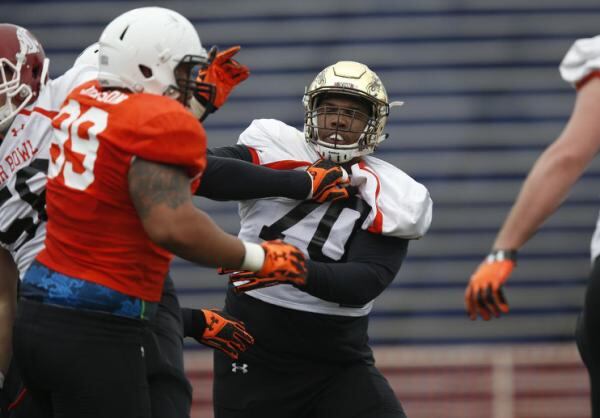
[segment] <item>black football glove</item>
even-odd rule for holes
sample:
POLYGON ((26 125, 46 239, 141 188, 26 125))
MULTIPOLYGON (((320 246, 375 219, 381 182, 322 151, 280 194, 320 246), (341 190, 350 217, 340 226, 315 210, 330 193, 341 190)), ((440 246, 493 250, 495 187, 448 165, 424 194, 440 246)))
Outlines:
POLYGON ((246 331, 244 323, 216 309, 209 310, 203 309, 202 312, 204 314, 206 325, 201 338, 196 338, 198 342, 203 344, 220 350, 233 359, 237 359, 240 353, 244 351, 254 343, 254 338, 246 331))

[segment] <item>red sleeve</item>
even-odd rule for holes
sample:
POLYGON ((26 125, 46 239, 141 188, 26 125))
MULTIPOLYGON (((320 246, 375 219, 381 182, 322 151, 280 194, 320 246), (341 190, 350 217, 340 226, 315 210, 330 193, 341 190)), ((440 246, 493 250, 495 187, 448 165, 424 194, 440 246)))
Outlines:
POLYGON ((139 126, 135 136, 136 140, 131 145, 130 152, 134 155, 150 161, 186 167, 189 176, 193 178, 200 176, 206 167, 206 133, 202 126, 194 117, 183 112, 162 112, 139 126))
POLYGON ((260 165, 260 159, 258 153, 253 147, 247 146, 246 147, 250 154, 252 159, 252 163, 256 165, 260 165))
POLYGON ((111 125, 115 130, 115 136, 111 138, 115 146, 122 148, 129 154, 149 161, 185 167, 188 174, 191 178, 200 177, 206 166, 206 133, 199 121, 179 103, 169 98, 161 96, 144 94, 131 95, 129 103, 123 103, 125 108, 119 114, 119 118, 111 121, 111 125))

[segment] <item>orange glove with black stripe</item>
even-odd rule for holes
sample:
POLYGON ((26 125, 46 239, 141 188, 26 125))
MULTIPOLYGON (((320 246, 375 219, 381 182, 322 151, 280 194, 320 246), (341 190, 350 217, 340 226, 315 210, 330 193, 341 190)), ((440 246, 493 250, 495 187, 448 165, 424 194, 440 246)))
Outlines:
POLYGON ((242 271, 237 271, 230 274, 230 281, 233 285, 236 293, 282 284, 291 284, 298 287, 302 287, 306 284, 307 270, 305 256, 299 249, 292 245, 279 240, 262 242, 261 246, 265 252, 265 256, 264 263, 260 271, 256 272, 242 271))
POLYGON ((308 198, 320 203, 342 199, 347 199, 350 195, 348 188, 350 181, 347 173, 345 169, 329 160, 321 159, 310 165, 306 170, 311 177, 312 185, 311 192, 308 198))
POLYGON ((213 46, 209 52, 209 64, 199 71, 196 79, 199 89, 194 95, 206 109, 206 114, 212 113, 220 108, 226 101, 234 88, 248 78, 250 73, 248 67, 233 59, 233 56, 237 54, 241 48, 240 46, 235 46, 219 53, 216 46, 213 46), (215 89, 209 88, 211 84, 215 89))
POLYGON ((246 348, 254 343, 254 338, 246 331, 244 323, 228 315, 221 311, 214 309, 210 310, 202 309, 206 325, 202 335, 198 340, 201 343, 220 350, 233 359, 237 359, 240 353, 246 350, 246 348))
POLYGON ((465 293, 465 306, 470 319, 475 320, 479 315, 485 320, 489 320, 492 316, 499 317, 501 313, 509 313, 509 307, 503 292, 503 285, 509 277, 516 265, 516 250, 495 250, 490 253, 471 277, 465 293))

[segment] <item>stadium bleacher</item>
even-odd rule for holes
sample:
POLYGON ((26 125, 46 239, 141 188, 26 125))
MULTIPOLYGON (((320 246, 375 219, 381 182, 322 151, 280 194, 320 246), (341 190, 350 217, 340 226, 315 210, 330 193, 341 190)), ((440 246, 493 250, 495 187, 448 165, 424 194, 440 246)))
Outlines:
MULTIPOLYGON (((574 326, 583 298, 589 267, 589 243, 599 209, 600 162, 594 162, 555 215, 521 251, 519 264, 507 289, 512 312, 500 321, 471 323, 463 311, 463 294, 469 275, 485 255, 530 166, 545 146, 559 134, 570 112, 575 92, 560 79, 557 66, 574 39, 597 35, 600 7, 596 0, 552 0, 426 1, 412 2, 387 0, 219 1, 62 1, 1 1, 1 20, 26 26, 41 39, 51 60, 51 74, 55 76, 67 69, 82 49, 96 40, 105 24, 118 14, 137 5, 161 5, 184 13, 196 26, 205 45, 242 45, 240 60, 249 65, 252 75, 223 109, 206 121, 210 147, 233 144, 241 131, 255 118, 275 118, 301 128, 303 115, 301 99, 304 88, 321 68, 341 59, 362 61, 378 72, 392 99, 406 101, 402 108, 394 109, 388 123, 389 138, 379 149, 379 157, 398 166, 428 187, 434 202, 433 225, 425 238, 410 245, 408 258, 395 281, 376 303, 371 322, 371 340, 383 357, 386 372, 411 417, 457 416, 485 418, 588 417, 587 381, 574 347, 574 326), (505 353, 511 371, 508 398, 501 388, 496 391, 493 358, 505 353), (526 392, 549 378, 539 372, 552 374, 555 384, 542 393, 526 392), (526 351, 534 349, 545 362, 540 366, 526 351), (445 401, 445 408, 425 407, 436 399, 445 401), (464 408, 452 416, 452 398, 464 408), (478 398, 476 374, 486 388, 478 398), (448 390, 464 381, 460 394, 448 390), (431 356, 413 361, 420 350, 431 356), (512 400, 507 407, 494 396, 512 400), (426 388, 418 394, 411 392, 416 386, 426 388)), ((183 306, 222 306, 226 280, 212 271, 177 260, 172 269, 183 306)), ((208 352, 191 341, 187 355, 193 381, 197 383, 196 417, 210 417, 208 352)), ((238 231, 237 205, 198 199, 197 203, 229 232, 238 231)))

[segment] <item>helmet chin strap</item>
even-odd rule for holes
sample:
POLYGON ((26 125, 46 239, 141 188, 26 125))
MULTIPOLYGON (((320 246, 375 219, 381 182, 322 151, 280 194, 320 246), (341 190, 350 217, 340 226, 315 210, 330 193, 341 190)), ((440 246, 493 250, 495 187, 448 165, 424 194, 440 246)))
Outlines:
POLYGON ((10 126, 16 115, 14 104, 12 102, 12 97, 6 92, 6 103, 0 107, 0 133, 5 134, 10 126))
POLYGON ((13 120, 16 115, 10 116, 10 110, 8 113, 3 111, 1 112, 0 113, 0 120, 4 119, 0 124, 0 140, 3 139, 12 123, 13 120))

